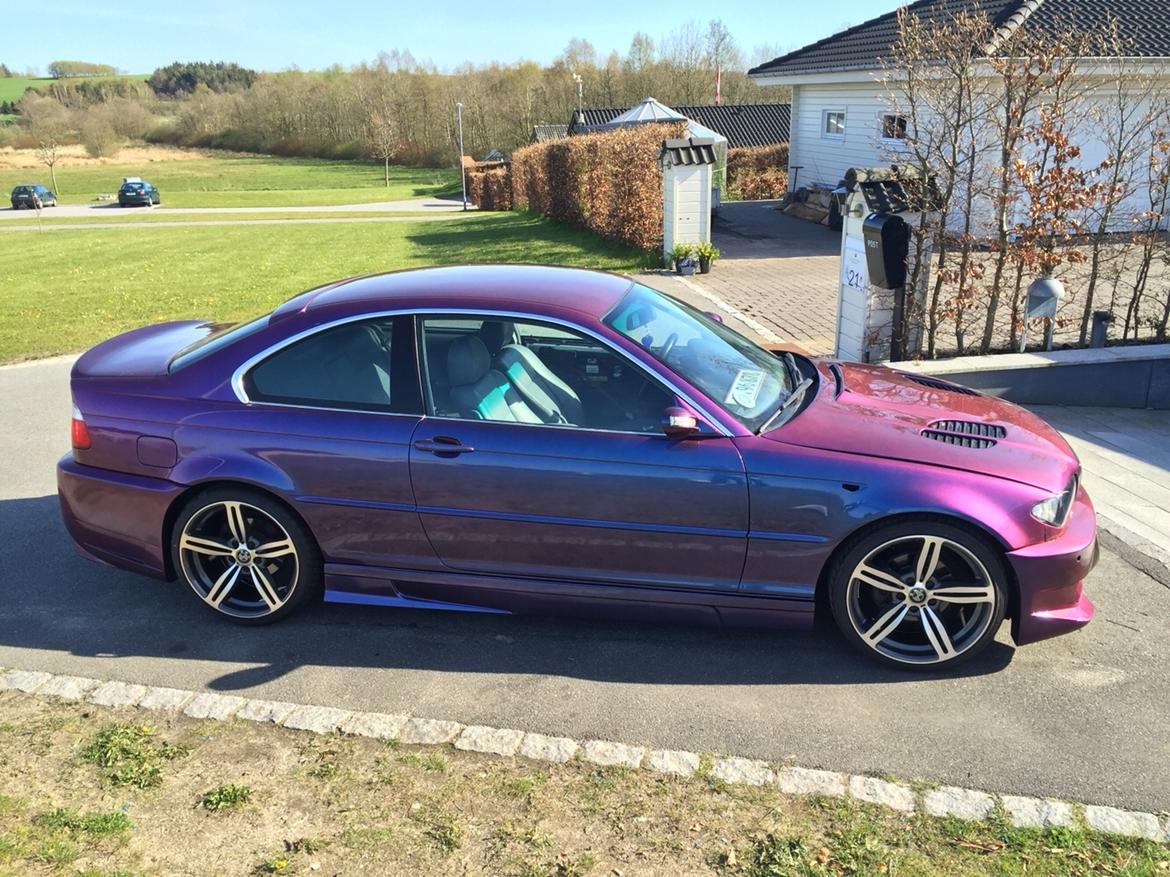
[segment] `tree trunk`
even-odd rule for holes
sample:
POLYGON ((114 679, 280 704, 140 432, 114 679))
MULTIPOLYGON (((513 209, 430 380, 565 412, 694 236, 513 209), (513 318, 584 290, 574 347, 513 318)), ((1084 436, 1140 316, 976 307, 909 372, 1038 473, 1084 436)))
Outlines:
POLYGON ((55 162, 48 165, 49 166, 51 176, 52 188, 54 196, 60 195, 55 175, 55 162))
POLYGON ((389 175, 389 155, 384 156, 384 180, 386 188, 389 188, 390 184, 389 175))

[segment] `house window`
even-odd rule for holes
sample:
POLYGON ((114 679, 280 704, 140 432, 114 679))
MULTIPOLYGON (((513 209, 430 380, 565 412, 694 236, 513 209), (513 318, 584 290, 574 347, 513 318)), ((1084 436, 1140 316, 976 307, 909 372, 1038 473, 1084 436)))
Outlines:
POLYGON ((905 140, 908 136, 908 121, 906 116, 898 114, 887 113, 881 115, 881 138, 887 140, 905 140))
POLYGON ((845 111, 827 111, 824 113, 823 136, 829 138, 843 138, 845 134, 846 115, 845 111))

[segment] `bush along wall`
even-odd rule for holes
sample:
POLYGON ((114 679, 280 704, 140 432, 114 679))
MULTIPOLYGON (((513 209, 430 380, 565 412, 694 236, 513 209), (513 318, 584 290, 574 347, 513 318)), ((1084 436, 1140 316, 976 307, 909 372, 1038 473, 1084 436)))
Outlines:
POLYGON ((734 148, 728 151, 726 198, 730 200, 754 200, 780 198, 786 194, 788 184, 787 173, 789 148, 786 143, 774 146, 734 148))
POLYGON ((663 215, 662 176, 659 160, 662 140, 686 136, 683 123, 636 126, 527 146, 513 153, 511 173, 512 204, 518 209, 524 209, 589 229, 604 237, 620 240, 639 249, 652 250, 661 247, 663 215))
POLYGON ((512 209, 512 188, 510 174, 508 168, 499 166, 482 170, 469 168, 466 172, 467 198, 481 210, 496 211, 507 211, 512 209))

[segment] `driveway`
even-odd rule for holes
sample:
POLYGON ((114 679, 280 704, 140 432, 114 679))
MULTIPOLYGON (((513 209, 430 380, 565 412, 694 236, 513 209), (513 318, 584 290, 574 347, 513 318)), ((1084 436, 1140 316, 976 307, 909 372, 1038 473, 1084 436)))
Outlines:
POLYGON ((769 343, 793 343, 812 354, 830 354, 835 346, 840 247, 840 234, 822 226, 779 213, 777 201, 725 202, 715 214, 712 241, 722 254, 710 274, 687 278, 688 283, 713 300, 758 324, 757 334, 769 343))
POLYGON ((1056 796, 1148 810, 1170 808, 1170 726, 1165 719, 1170 669, 1170 591, 1107 550, 1089 586, 1101 616, 1083 632, 1013 652, 1005 640, 960 674, 935 679, 878 668, 849 652, 834 634, 783 634, 320 606, 273 627, 243 629, 214 619, 182 589, 82 561, 67 545, 54 494, 53 464, 68 442, 70 360, 66 358, 0 369, 0 397, 5 401, 0 443, 0 665, 373 711, 395 712, 571 736, 740 755, 862 773, 877 772, 1005 792, 1056 796))

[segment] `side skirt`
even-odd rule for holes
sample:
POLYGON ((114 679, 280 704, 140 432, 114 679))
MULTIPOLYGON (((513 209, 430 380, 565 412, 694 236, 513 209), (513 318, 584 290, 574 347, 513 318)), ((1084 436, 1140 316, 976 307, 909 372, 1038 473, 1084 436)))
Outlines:
POLYGON ((409 570, 326 563, 326 601, 352 604, 510 614, 524 614, 770 629, 809 629, 813 623, 815 603, 812 599, 746 595, 739 593, 661 589, 568 581, 555 581, 438 571, 409 570))

